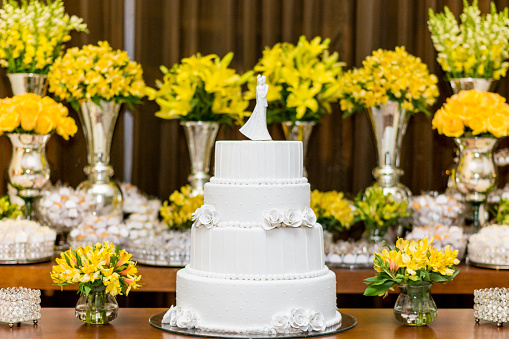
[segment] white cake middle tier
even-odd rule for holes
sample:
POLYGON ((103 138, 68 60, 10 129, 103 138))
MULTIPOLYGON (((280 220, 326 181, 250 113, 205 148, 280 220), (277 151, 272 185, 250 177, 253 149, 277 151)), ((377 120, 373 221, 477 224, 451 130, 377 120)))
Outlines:
POLYGON ((265 280, 306 278, 319 276, 325 274, 327 269, 324 263, 323 231, 321 225, 316 224, 311 228, 304 227, 294 228, 287 227, 268 230, 258 227, 245 228, 233 227, 217 227, 209 229, 204 227, 192 228, 190 262, 188 268, 196 275, 218 278, 231 279, 265 280))
POLYGON ((212 205, 220 214, 220 224, 227 226, 231 225, 243 227, 249 227, 254 223, 260 223, 263 217, 263 212, 268 210, 275 209, 283 211, 290 209, 304 210, 305 208, 310 206, 310 187, 309 183, 297 184, 255 185, 235 185, 207 183, 205 186, 205 193, 204 198, 205 204, 212 205))

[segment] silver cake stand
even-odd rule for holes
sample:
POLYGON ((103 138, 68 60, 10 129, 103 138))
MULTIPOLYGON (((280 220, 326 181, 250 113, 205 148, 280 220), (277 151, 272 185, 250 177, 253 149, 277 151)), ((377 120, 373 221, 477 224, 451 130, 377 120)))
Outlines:
POLYGON ((258 339, 265 338, 307 338, 328 335, 339 333, 355 327, 357 325, 357 321, 354 317, 341 312, 342 320, 340 324, 326 328, 324 331, 316 332, 293 333, 289 334, 275 334, 273 335, 265 333, 257 334, 239 334, 207 331, 203 331, 196 329, 186 330, 188 329, 183 329, 167 324, 162 324, 163 315, 167 312, 160 312, 150 317, 149 322, 150 325, 160 330, 171 333, 188 336, 211 338, 254 338, 258 339))

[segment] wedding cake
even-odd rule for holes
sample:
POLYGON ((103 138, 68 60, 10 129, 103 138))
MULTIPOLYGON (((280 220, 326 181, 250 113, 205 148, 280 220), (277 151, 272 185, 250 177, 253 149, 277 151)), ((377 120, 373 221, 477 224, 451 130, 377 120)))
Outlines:
POLYGON ((264 76, 258 76, 257 101, 253 114, 239 131, 254 141, 217 141, 215 152, 215 174, 204 188, 204 204, 193 213, 194 223, 191 230, 190 264, 177 273, 176 306, 172 306, 161 321, 180 328, 217 332, 286 334, 315 331, 320 332, 341 322, 341 315, 336 308, 336 275, 325 266, 323 230, 310 206, 310 186, 303 176, 303 152, 302 143, 298 141, 272 141, 266 126, 267 87, 264 76))

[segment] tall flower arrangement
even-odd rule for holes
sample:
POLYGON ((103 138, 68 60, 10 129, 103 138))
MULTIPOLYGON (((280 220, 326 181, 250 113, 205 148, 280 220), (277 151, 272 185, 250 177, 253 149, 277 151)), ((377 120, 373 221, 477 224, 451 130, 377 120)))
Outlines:
POLYGON ((432 122, 433 129, 449 137, 492 137, 499 138, 507 136, 509 132, 509 106, 506 102, 505 98, 496 93, 474 90, 460 92, 447 99, 446 103, 436 112, 432 122))
POLYGON ((126 52, 121 50, 115 50, 104 40, 95 45, 86 45, 81 48, 71 48, 51 66, 49 74, 49 90, 55 94, 59 99, 69 101, 75 109, 79 111, 79 104, 83 101, 87 100, 99 105, 101 100, 117 103, 125 103, 129 104, 140 103, 142 98, 145 94, 145 83, 143 79, 143 71, 141 65, 136 62, 130 60, 126 52))
POLYGON ((73 118, 68 115, 68 111, 66 107, 60 103, 55 102, 51 97, 41 97, 35 94, 29 93, 16 95, 12 98, 0 99, 0 133, 14 133, 45 134, 56 133, 67 140, 77 132, 77 127, 73 118))
POLYGON ((156 82, 157 88, 147 88, 148 99, 155 100, 161 109, 154 115, 164 119, 179 119, 183 121, 199 121, 216 122, 230 124, 234 121, 241 124, 247 114, 246 110, 249 103, 242 98, 242 86, 252 75, 252 71, 241 75, 229 66, 233 58, 233 54, 231 51, 222 58, 214 54, 203 56, 199 53, 190 57, 182 59, 180 64, 174 64, 171 70, 161 65, 161 70, 164 75, 163 80, 156 82))
POLYGON ((429 73, 427 65, 423 63, 421 59, 410 54, 402 47, 396 47, 394 51, 379 49, 375 51, 363 61, 363 67, 350 70, 341 77, 339 83, 340 89, 339 94, 341 109, 345 112, 343 116, 348 116, 357 111, 374 106, 379 106, 390 101, 398 102, 400 106, 410 112, 416 112, 420 111, 429 114, 428 107, 434 104, 439 94, 436 84, 438 80, 435 75, 429 73))
MULTIPOLYGON (((330 104, 338 99, 339 88, 338 80, 341 75, 344 63, 338 61, 338 52, 329 53, 330 38, 322 41, 321 37, 316 37, 309 41, 302 35, 296 45, 287 42, 277 43, 273 47, 264 49, 262 57, 254 67, 255 73, 260 73, 266 77, 266 81, 269 86, 267 115, 268 122, 305 121, 319 121, 322 115, 331 112, 330 104)), ((254 99, 256 95, 256 79, 252 78, 248 85, 249 90, 246 94, 246 98, 254 99)))
POLYGON ((464 7, 459 24, 454 15, 446 5, 443 13, 436 13, 430 8, 429 13, 429 19, 428 24, 434 46, 437 51, 437 60, 449 78, 477 78, 498 79, 505 76, 509 65, 509 11, 506 7, 502 12, 497 12, 495 4, 491 2, 490 13, 482 16, 476 0, 469 5, 468 0, 463 0, 464 7))
POLYGON ((46 3, 36 0, 22 1, 4 0, 0 13, 0 65, 6 68, 8 73, 24 73, 47 74, 51 65, 62 54, 65 42, 71 40, 70 31, 87 32, 87 26, 79 17, 66 14, 62 0, 47 0, 46 3))

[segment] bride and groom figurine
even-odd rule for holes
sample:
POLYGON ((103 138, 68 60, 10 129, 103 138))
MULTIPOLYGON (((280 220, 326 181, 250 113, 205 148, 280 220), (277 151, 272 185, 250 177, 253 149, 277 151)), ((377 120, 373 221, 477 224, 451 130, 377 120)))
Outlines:
POLYGON ((272 140, 267 128, 266 116, 267 100, 267 95, 269 86, 265 84, 266 76, 257 75, 256 100, 256 104, 254 109, 249 119, 239 131, 248 138, 252 140, 256 140, 260 141, 265 140, 272 140))

